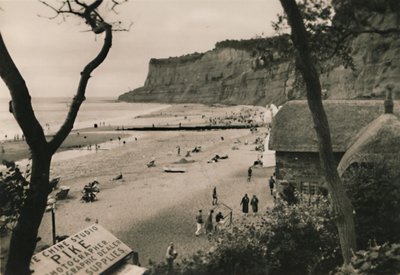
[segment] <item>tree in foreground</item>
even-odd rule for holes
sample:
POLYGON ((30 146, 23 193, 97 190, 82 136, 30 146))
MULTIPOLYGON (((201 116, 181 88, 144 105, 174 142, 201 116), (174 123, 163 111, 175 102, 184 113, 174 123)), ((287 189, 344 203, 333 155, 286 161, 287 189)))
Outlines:
MULTIPOLYGON (((81 0, 63 0, 56 3, 60 6, 54 6, 44 1, 39 1, 56 12, 54 18, 59 17, 66 18, 72 16, 82 19, 91 29, 93 33, 104 36, 103 44, 97 55, 86 65, 81 73, 80 79, 75 96, 72 100, 66 119, 60 128, 51 140, 47 141, 42 127, 35 115, 31 102, 31 96, 24 80, 17 67, 13 61, 0 34, 0 76, 7 86, 11 96, 10 108, 24 135, 31 152, 32 163, 29 187, 18 218, 17 224, 12 233, 8 259, 5 274, 30 274, 29 266, 36 244, 37 234, 45 209, 48 195, 51 190, 49 186, 49 176, 52 157, 68 135, 72 129, 80 107, 85 99, 85 93, 91 74, 106 58, 112 45, 112 35, 115 24, 110 22, 106 22, 98 10, 104 0, 94 0, 89 3, 81 0)), ((111 10, 115 11, 116 7, 127 0, 112 0, 111 10)))
POLYGON ((333 154, 329 127, 327 117, 322 104, 321 87, 319 77, 309 46, 309 34, 306 30, 299 8, 295 0, 280 0, 282 6, 287 16, 288 22, 291 28, 291 36, 295 50, 296 58, 296 65, 302 76, 306 86, 308 104, 311 112, 318 141, 321 166, 324 173, 336 218, 336 222, 338 230, 343 259, 346 264, 350 262, 352 251, 356 251, 356 238, 354 226, 353 209, 351 202, 346 195, 345 190, 337 171, 333 154))

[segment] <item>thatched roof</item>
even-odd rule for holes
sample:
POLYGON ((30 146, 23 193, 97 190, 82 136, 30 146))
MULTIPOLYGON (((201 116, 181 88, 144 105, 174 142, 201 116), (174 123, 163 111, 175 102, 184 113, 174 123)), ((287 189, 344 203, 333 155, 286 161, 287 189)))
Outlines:
POLYGON ((354 142, 346 152, 340 162, 337 169, 340 176, 354 163, 384 163, 388 168, 398 170, 400 162, 400 121, 394 114, 383 114, 372 122, 357 135, 354 142))
MULTIPOLYGON (((269 148, 276 151, 299 152, 318 152, 318 146, 317 139, 307 101, 303 100, 298 100, 294 101, 290 101, 284 105, 273 119, 271 137, 270 136, 269 148)), ((323 104, 328 117, 332 140, 333 152, 345 152, 351 145, 356 135, 365 127, 384 112, 384 105, 382 100, 325 100, 323 104)), ((400 103, 395 102, 395 115, 399 115, 400 103)))

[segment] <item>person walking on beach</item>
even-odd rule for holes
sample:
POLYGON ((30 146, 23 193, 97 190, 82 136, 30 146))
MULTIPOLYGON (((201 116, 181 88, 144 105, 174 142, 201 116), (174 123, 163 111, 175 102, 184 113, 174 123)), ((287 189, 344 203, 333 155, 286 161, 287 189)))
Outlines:
POLYGON ((171 242, 168 247, 166 253, 166 259, 168 267, 168 274, 172 274, 173 270, 173 263, 176 258, 178 254, 174 248, 174 244, 171 242))
POLYGON ((197 229, 195 233, 196 236, 199 236, 201 234, 203 226, 203 220, 202 211, 201 208, 198 212, 197 216, 196 214, 196 219, 197 229))
POLYGON ((245 217, 246 216, 248 215, 248 213, 249 199, 247 194, 245 194, 241 201, 240 205, 242 206, 242 211, 245 217))
POLYGON ((251 181, 252 173, 252 169, 251 165, 248 169, 248 176, 247 181, 250 182, 251 181))
POLYGON ((273 195, 273 191, 275 183, 275 181, 273 177, 274 176, 270 176, 269 182, 269 186, 271 195, 273 195))
POLYGON ((255 196, 257 195, 253 195, 253 196, 250 202, 251 208, 252 206, 253 216, 255 216, 257 214, 258 210, 258 203, 259 201, 257 197, 255 196))
POLYGON ((177 147, 177 155, 180 156, 180 151, 181 149, 179 145, 177 147))
POLYGON ((213 214, 214 210, 210 210, 210 212, 208 213, 205 225, 206 234, 211 234, 211 233, 213 230, 214 229, 213 224, 213 214))
POLYGON ((217 194, 216 187, 214 186, 212 194, 212 205, 217 205, 218 203, 218 198, 217 194))

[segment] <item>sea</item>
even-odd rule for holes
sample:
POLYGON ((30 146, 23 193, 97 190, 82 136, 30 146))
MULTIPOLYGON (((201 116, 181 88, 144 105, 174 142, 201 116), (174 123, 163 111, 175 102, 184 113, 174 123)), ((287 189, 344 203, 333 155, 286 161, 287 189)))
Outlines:
MULTIPOLYGON (((114 126, 120 127, 129 125, 136 116, 143 115, 169 107, 171 105, 151 103, 133 103, 121 102, 113 98, 101 97, 95 98, 87 98, 82 104, 74 125, 74 129, 79 129, 89 127, 93 127, 95 123, 99 125, 114 126)), ((68 112, 72 98, 55 98, 33 97, 32 104, 36 117, 42 126, 46 134, 56 133, 64 121, 68 112)), ((14 117, 9 111, 9 99, 5 98, 0 98, 0 141, 11 140, 22 137, 22 132, 14 117)))

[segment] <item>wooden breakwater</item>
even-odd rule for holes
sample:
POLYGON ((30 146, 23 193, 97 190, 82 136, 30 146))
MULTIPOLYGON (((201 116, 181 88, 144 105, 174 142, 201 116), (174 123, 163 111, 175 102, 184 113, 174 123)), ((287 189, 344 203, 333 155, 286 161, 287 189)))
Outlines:
POLYGON ((217 130, 240 129, 250 129, 255 128, 264 127, 264 125, 248 125, 244 124, 242 125, 180 125, 182 126, 176 125, 170 125, 172 126, 167 125, 159 126, 159 125, 131 127, 117 129, 117 130, 134 131, 196 131, 217 130))

